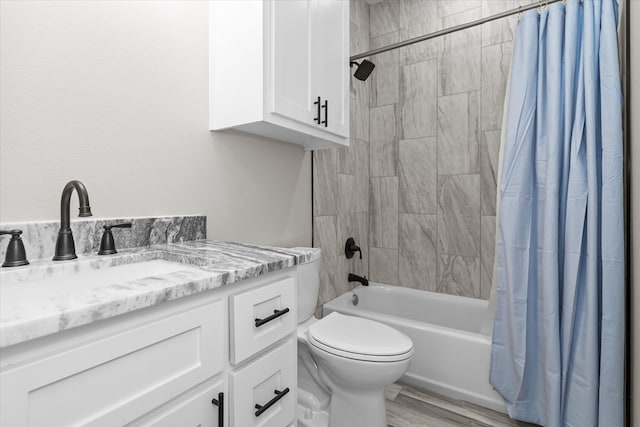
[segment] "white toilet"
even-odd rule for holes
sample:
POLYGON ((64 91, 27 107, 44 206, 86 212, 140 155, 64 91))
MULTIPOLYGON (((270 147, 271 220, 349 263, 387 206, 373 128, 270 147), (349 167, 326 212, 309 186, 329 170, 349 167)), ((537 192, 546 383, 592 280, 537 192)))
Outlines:
POLYGON ((408 369, 414 350, 412 340, 401 332, 379 322, 333 312, 320 320, 314 317, 319 286, 319 276, 320 260, 299 266, 298 287, 298 425, 302 427, 383 427, 387 425, 386 419, 384 391, 386 386, 400 378, 408 369))

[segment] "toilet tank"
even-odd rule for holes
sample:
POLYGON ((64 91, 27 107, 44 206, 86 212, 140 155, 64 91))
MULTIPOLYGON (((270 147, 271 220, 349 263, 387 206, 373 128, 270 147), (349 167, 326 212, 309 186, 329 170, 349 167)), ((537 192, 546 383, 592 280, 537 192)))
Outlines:
POLYGON ((313 316, 316 308, 320 282, 319 275, 321 263, 321 259, 302 264, 297 266, 298 281, 297 296, 298 304, 298 323, 301 323, 313 316))

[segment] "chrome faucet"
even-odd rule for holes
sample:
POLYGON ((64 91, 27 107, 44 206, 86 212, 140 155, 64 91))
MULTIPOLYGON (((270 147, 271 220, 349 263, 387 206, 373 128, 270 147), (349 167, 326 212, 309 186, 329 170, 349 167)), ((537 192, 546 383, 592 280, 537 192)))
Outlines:
POLYGON ((66 184, 63 190, 61 198, 61 222, 56 243, 54 261, 69 260, 76 259, 75 246, 70 224, 70 200, 74 189, 76 190, 79 200, 79 217, 87 217, 92 216, 87 190, 81 182, 76 180, 72 180, 66 184))

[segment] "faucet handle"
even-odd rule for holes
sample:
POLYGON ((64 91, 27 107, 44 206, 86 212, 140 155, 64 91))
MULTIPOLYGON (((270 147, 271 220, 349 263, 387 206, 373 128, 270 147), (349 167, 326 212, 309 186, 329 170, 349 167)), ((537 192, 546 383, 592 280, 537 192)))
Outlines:
POLYGON ((126 223, 123 223, 111 225, 104 225, 103 228, 105 230, 109 230, 113 228, 130 228, 132 227, 132 223, 130 222, 126 223))
POLYGON ((362 252, 360 247, 356 245, 355 241, 353 237, 349 237, 346 242, 345 245, 345 254, 346 258, 350 259, 354 256, 355 252, 359 252, 360 258, 362 261, 362 252))
POLYGON ((5 255, 5 260, 1 267, 10 267, 21 266, 29 264, 26 255, 24 244, 21 238, 22 230, 15 229, 13 230, 0 230, 0 235, 10 235, 12 236, 5 255))
POLYGON ((112 232, 112 228, 131 228, 133 223, 127 222, 129 223, 124 223, 109 225, 104 225, 103 228, 104 230, 99 249, 98 255, 108 255, 118 253, 115 247, 115 243, 112 232))

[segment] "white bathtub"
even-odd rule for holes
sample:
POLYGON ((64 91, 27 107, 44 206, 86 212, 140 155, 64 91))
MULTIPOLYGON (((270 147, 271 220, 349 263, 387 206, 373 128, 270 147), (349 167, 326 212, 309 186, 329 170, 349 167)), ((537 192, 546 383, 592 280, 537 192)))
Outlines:
POLYGON ((411 366, 402 381, 452 398, 466 401, 506 413, 506 408, 501 397, 489 383, 491 337, 480 334, 486 315, 488 301, 374 283, 367 287, 358 287, 326 303, 323 308, 323 316, 333 311, 375 320, 385 323, 407 334, 414 341, 415 353, 411 366), (358 297, 358 305, 352 305, 352 298, 355 293, 358 297))

